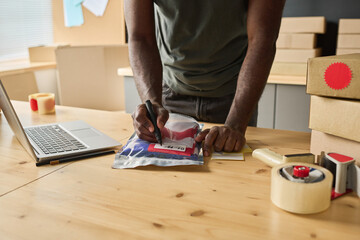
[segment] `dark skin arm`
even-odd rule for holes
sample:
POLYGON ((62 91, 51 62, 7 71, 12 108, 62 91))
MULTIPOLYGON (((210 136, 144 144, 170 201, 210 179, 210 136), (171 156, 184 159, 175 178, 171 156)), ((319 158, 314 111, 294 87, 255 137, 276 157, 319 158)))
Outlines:
POLYGON ((224 125, 220 127, 215 127, 205 130, 197 136, 196 140, 200 142, 204 140, 204 156, 208 156, 214 147, 215 151, 223 151, 230 152, 235 151, 240 151, 246 141, 245 134, 248 122, 265 86, 276 51, 276 42, 280 25, 283 7, 286 0, 249 0, 247 23, 248 39, 248 48, 247 53, 238 77, 236 93, 228 116, 224 125))
MULTIPOLYGON (((129 40, 129 51, 130 63, 133 70, 135 83, 141 99, 143 103, 147 100, 151 100, 153 104, 154 110, 157 115, 157 124, 160 130, 164 127, 169 115, 167 111, 162 106, 162 66, 160 57, 156 42, 155 31, 153 0, 143 0, 139 1, 133 0, 125 0, 124 4, 125 12, 125 17, 127 25, 129 40)), ((145 104, 140 104, 132 115, 135 130, 139 138, 152 142, 156 142, 156 139, 153 133, 154 131, 154 127, 147 115, 145 104)))

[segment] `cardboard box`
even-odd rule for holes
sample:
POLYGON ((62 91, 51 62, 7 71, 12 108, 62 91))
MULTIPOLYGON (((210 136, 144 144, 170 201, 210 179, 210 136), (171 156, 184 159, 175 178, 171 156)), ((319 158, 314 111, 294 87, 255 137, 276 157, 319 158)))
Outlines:
POLYGON ((117 69, 123 67, 129 67, 128 45, 99 45, 97 46, 72 46, 60 47, 55 50, 58 73, 59 99, 61 105, 115 111, 113 110, 125 110, 123 78, 117 75, 117 69))
POLYGON ((276 47, 280 49, 282 48, 285 49, 311 49, 315 48, 316 44, 316 34, 314 34, 308 33, 310 34, 302 33, 298 34, 296 33, 292 34, 284 33, 280 33, 277 40, 276 47))
POLYGON ((30 47, 28 48, 29 58, 30 62, 56 62, 55 51, 56 48, 63 46, 68 46, 65 44, 53 44, 55 45, 38 46, 34 47, 30 47))
POLYGON ((322 57, 309 59, 308 63, 307 86, 307 93, 315 95, 336 97, 354 99, 360 99, 360 54, 350 54, 346 55, 342 55, 322 57))
POLYGON ((274 61, 279 62, 290 62, 305 63, 307 62, 309 58, 313 58, 319 56, 321 56, 321 51, 320 47, 315 49, 277 49, 274 61))
POLYGON ((355 34, 360 34, 360 19, 339 19, 339 29, 338 33, 341 34, 352 34, 357 33, 355 34))
POLYGON ((310 110, 309 127, 314 130, 320 131, 340 137, 360 142, 360 101, 347 100, 332 98, 325 97, 321 97, 313 95, 311 98, 310 110))
POLYGON ((64 23, 64 8, 62 0, 52 0, 52 10, 53 40, 57 43, 68 43, 72 45, 98 45, 107 44, 111 45, 118 44, 125 44, 126 40, 125 31, 124 4, 124 0, 113 0, 109 1, 103 16, 99 17, 96 16, 86 8, 82 7, 84 22, 81 26, 73 27, 66 27, 64 23))
POLYGON ((278 75, 297 76, 306 76, 307 68, 307 63, 297 63, 279 62, 274 62, 270 71, 270 74, 273 75, 278 75))
POLYGON ((356 49, 355 48, 353 49, 343 49, 337 48, 336 51, 336 55, 352 54, 353 53, 360 53, 360 48, 356 49))
POLYGON ((338 35, 337 48, 360 48, 360 34, 340 34, 338 35))
POLYGON ((311 138, 310 152, 316 155, 320 155, 323 150, 325 153, 334 152, 353 157, 356 161, 359 166, 360 162, 360 142, 358 142, 339 137, 333 135, 318 131, 312 129, 311 138))
POLYGON ((31 72, 26 72, 7 75, 1 77, 1 79, 6 90, 11 100, 26 101, 28 101, 28 95, 39 92, 34 72, 30 71, 31 72))
POLYGON ((325 33, 326 27, 326 22, 325 17, 321 16, 319 17, 286 17, 282 18, 280 30, 280 33, 321 33, 321 34, 325 33))

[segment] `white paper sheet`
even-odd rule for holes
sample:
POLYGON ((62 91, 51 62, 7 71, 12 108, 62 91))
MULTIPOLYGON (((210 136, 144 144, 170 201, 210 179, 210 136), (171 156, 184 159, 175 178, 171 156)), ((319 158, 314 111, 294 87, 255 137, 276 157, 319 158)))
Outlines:
POLYGON ((108 4, 108 0, 84 0, 83 5, 86 8, 96 16, 103 16, 104 13, 107 5, 108 4))
POLYGON ((244 155, 244 153, 251 152, 253 151, 251 149, 246 143, 243 148, 240 152, 213 152, 211 158, 211 160, 234 160, 241 161, 245 160, 244 155))

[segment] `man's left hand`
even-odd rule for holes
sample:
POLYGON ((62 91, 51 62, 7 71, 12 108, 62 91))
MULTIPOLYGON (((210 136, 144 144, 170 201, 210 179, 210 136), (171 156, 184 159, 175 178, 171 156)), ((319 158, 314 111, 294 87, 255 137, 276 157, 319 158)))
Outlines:
POLYGON ((236 152, 241 150, 246 141, 245 137, 243 132, 234 129, 230 127, 225 125, 226 126, 215 126, 210 129, 206 129, 197 136, 195 140, 198 142, 204 141, 203 151, 205 157, 210 156, 213 147, 215 151, 236 152))

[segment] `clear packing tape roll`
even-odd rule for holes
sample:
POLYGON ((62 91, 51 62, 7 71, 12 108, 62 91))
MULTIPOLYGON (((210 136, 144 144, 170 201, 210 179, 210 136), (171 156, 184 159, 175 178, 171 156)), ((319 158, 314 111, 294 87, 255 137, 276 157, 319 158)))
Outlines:
POLYGON ((321 212, 325 210, 330 206, 333 176, 331 172, 324 168, 316 165, 297 162, 299 163, 287 163, 272 167, 271 180, 271 200, 277 207, 293 213, 306 214, 311 214, 321 212), (319 180, 311 182, 296 182, 298 179, 288 179, 284 174, 284 170, 293 168, 295 166, 305 166, 311 168, 310 172, 316 173, 319 177, 322 173, 322 177, 319 180))
POLYGON ((32 111, 37 112, 40 114, 47 114, 54 113, 55 111, 55 95, 52 93, 37 93, 29 95, 29 100, 30 106, 32 111))

